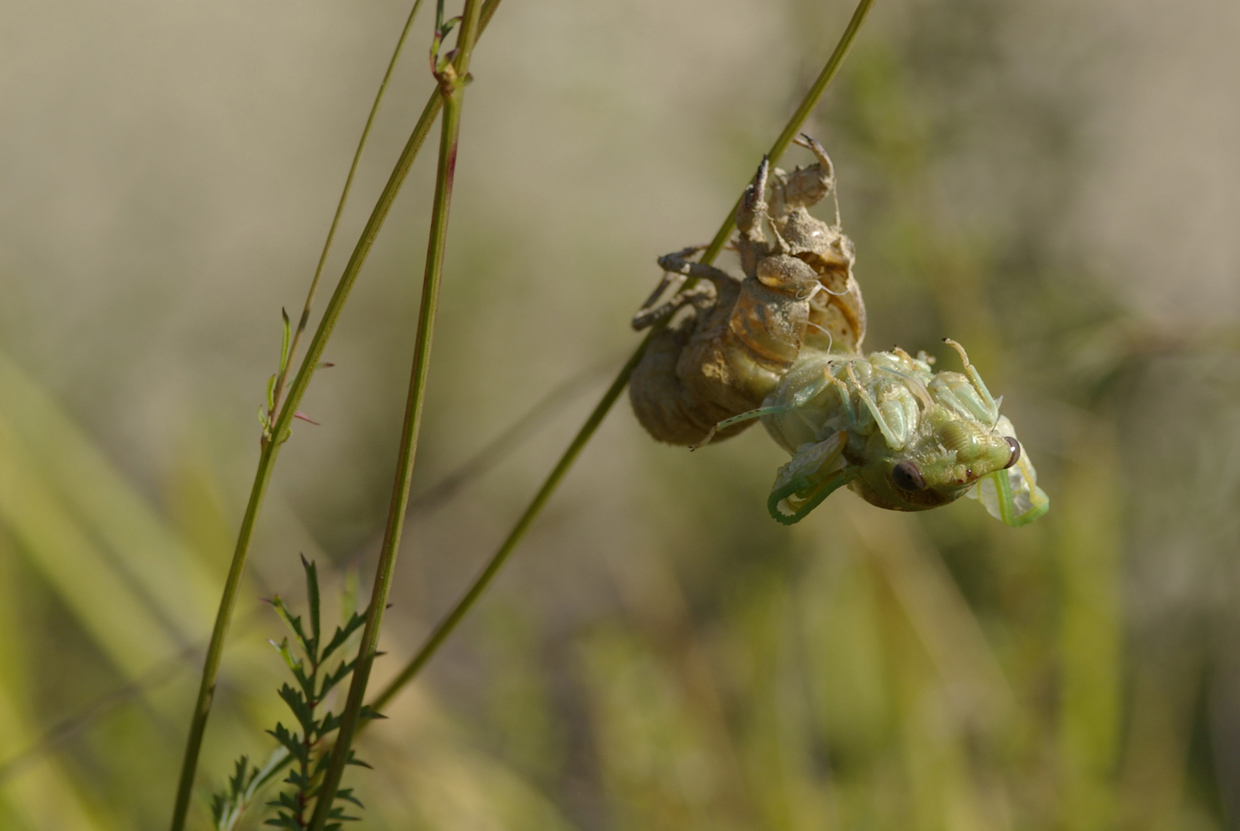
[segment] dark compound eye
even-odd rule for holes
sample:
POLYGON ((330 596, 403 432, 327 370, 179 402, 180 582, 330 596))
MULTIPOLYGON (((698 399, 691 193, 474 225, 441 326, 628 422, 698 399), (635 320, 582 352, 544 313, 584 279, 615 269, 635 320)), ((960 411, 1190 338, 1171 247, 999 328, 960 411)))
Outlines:
POLYGON ((902 461, 892 469, 892 479, 896 486, 902 490, 915 492, 926 488, 926 483, 917 465, 911 461, 902 461))
POLYGON ((1004 469, 1010 468, 1017 463, 1021 455, 1021 446, 1015 438, 1010 437, 1006 437, 1005 440, 1011 448, 1011 455, 1004 469))

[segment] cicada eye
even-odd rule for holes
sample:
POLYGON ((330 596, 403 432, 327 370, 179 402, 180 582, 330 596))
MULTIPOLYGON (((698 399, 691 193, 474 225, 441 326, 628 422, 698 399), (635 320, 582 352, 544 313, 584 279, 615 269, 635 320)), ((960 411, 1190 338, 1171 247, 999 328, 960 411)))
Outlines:
POLYGON ((1006 436, 1005 440, 1011 449, 1011 454, 1009 459, 1003 469, 1010 468, 1017 463, 1021 456, 1021 447, 1018 441, 1014 438, 1006 436))
POLYGON ((927 486, 924 478, 917 465, 911 461, 904 461, 897 464, 892 470, 891 477, 896 486, 902 490, 913 492, 922 490, 927 486))

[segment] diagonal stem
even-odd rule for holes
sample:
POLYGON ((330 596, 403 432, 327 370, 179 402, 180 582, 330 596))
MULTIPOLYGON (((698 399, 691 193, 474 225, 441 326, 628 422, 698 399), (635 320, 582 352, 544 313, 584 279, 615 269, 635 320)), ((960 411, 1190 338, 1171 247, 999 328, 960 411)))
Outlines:
POLYGON ((298 344, 307 327, 320 279, 351 189, 361 157, 382 100, 422 1, 415 0, 378 89, 363 129, 354 155, 315 270, 297 326, 293 334, 288 351, 289 360, 280 370, 273 388, 272 402, 266 418, 269 423, 274 420, 279 409, 281 396, 287 381, 292 356, 296 354, 298 344))
MULTIPOLYGON (((371 706, 379 711, 417 675, 476 602, 530 527, 626 386, 630 376, 659 326, 655 326, 633 353, 570 444, 504 541, 456 605, 438 625, 418 652, 377 697, 371 706)), ((849 23, 824 67, 768 153, 772 164, 776 163, 836 75, 874 1, 860 0, 849 23)), ((700 260, 705 263, 712 262, 732 234, 739 198, 700 260)), ((691 278, 682 285, 681 292, 690 288, 697 280, 691 278)))
POLYGON ((516 546, 556 489, 626 386, 629 376, 645 351, 648 337, 630 357, 555 466, 501 546, 461 600, 440 624, 418 653, 385 688, 370 706, 379 712, 418 672, 433 655, 482 593, 516 546))

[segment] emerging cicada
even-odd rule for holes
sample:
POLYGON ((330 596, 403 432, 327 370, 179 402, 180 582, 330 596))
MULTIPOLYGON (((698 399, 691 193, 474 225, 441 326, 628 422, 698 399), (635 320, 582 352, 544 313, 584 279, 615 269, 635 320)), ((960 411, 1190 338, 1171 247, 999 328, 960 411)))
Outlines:
POLYGON ((630 398, 639 421, 655 438, 673 444, 696 445, 708 437, 723 439, 749 426, 747 421, 713 433, 717 423, 760 406, 805 348, 858 350, 865 333, 865 309, 852 272, 854 257, 852 242, 841 233, 837 206, 834 226, 812 217, 806 208, 835 193, 835 182, 831 162, 820 144, 804 136, 798 143, 814 152, 817 163, 791 173, 770 169, 763 159, 737 210, 738 237, 735 245, 745 277, 743 281, 717 268, 687 259, 700 248, 692 247, 658 258, 666 275, 632 322, 639 331, 684 309, 688 312, 654 336, 631 379, 630 398), (657 300, 674 278, 681 275, 702 279, 703 283, 656 308, 657 300), (771 201, 764 199, 770 178, 771 201))
POLYGON ((1012 527, 1027 524, 1046 512, 1050 501, 1036 483, 1036 471, 1023 451, 1012 427, 959 343, 947 341, 961 356, 966 374, 947 371, 934 373, 924 353, 915 358, 900 349, 863 356, 858 354, 806 353, 757 412, 771 436, 794 457, 779 470, 767 505, 772 516, 787 525, 798 521, 834 491, 845 485, 875 506, 912 512, 947 504, 968 493, 980 499, 990 513, 1012 527))
POLYGON ((981 500, 991 514, 1012 526, 1024 525, 1045 513, 1050 503, 1009 422, 960 345, 947 341, 960 354, 966 373, 933 371, 924 353, 914 357, 902 350, 862 354, 866 320, 860 289, 853 275, 854 247, 840 229, 838 202, 833 226, 812 217, 806 209, 836 191, 832 164, 820 144, 804 136, 798 143, 814 152, 818 163, 788 174, 774 170, 770 205, 764 201, 769 169, 764 158, 737 211, 737 251, 746 276, 741 281, 716 268, 687 260, 694 247, 658 259, 667 274, 633 321, 639 329, 689 308, 689 313, 655 335, 631 379, 630 397, 639 421, 657 440, 694 446, 736 434, 758 418, 793 459, 779 470, 768 504, 772 517, 786 524, 796 523, 836 489, 847 486, 876 507, 913 512, 947 504, 967 494, 981 500), (672 275, 688 275, 708 282, 658 307, 654 306, 672 275))

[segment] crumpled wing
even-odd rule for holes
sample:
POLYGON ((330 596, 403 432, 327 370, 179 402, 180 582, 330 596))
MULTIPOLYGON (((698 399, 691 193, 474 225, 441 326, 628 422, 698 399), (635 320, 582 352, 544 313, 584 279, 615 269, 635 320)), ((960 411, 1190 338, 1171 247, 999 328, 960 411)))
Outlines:
MULTIPOLYGON (((1022 452, 1021 458, 1011 468, 997 471, 981 479, 966 495, 971 498, 978 499, 990 514, 1011 527, 1020 527, 1030 523, 1045 514, 1049 508, 1049 499, 1045 492, 1037 486, 1036 473, 1027 453, 1022 452)), ((1000 416, 995 427, 1002 435, 1016 438, 1014 428, 1006 416, 1000 416)))

